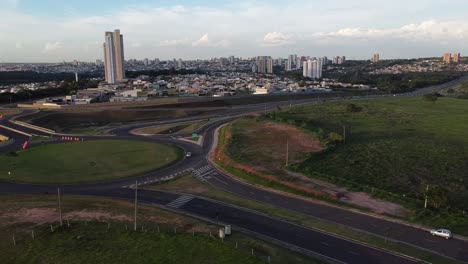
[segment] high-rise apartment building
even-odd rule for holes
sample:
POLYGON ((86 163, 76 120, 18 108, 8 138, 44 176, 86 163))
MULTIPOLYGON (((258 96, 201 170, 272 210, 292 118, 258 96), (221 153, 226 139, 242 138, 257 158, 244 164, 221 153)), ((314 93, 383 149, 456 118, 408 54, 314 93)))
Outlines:
POLYGON ((322 77, 324 58, 319 58, 321 59, 308 59, 310 60, 304 62, 303 65, 303 75, 304 77, 308 77, 314 79, 318 79, 322 77))
POLYGON ((443 62, 448 64, 452 62, 451 57, 451 53, 445 53, 443 57, 443 62))
POLYGON ((346 59, 346 57, 344 56, 336 56, 338 57, 334 57, 332 62, 334 63, 332 64, 341 64, 345 63, 346 59))
POLYGON ((269 73, 269 74, 273 73, 273 59, 269 56, 258 56, 256 59, 256 67, 257 73, 269 73))
POLYGON ((373 61, 374 63, 378 63, 380 59, 380 57, 379 53, 375 53, 373 56, 372 62, 373 61))
POLYGON ((120 34, 120 30, 117 29, 113 32, 105 32, 105 41, 103 45, 104 51, 104 56, 105 78, 107 83, 113 84, 124 79, 125 78, 124 59, 124 54, 123 35, 120 34))
POLYGON ((288 59, 285 66, 285 70, 287 71, 291 71, 296 68, 297 62, 297 55, 290 55, 289 54, 288 59))
POLYGON ((453 60, 454 63, 459 63, 460 61, 461 54, 459 53, 454 53, 453 60))

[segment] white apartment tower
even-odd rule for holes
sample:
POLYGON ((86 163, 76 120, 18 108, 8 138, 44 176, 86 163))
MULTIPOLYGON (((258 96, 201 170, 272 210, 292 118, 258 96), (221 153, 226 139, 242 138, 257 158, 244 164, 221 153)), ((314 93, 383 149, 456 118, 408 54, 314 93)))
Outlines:
POLYGON ((312 79, 318 79, 322 77, 323 67, 323 59, 308 59, 310 60, 304 62, 303 65, 303 75, 304 77, 308 77, 312 79))
POLYGON ((106 82, 110 84, 114 84, 119 81, 125 79, 124 58, 124 54, 123 35, 120 34, 120 30, 117 29, 113 32, 105 32, 105 41, 103 45, 104 53, 104 60, 105 76, 106 82))

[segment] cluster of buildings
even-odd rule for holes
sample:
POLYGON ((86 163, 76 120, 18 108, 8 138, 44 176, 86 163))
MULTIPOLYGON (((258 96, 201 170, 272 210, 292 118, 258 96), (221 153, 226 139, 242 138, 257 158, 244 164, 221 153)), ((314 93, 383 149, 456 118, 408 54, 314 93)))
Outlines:
POLYGON ((450 53, 445 53, 443 56, 443 62, 447 64, 454 63, 460 63, 461 54, 459 53, 454 53, 452 58, 452 54, 450 53))
POLYGON ((346 60, 346 56, 340 56, 334 57, 331 61, 326 57, 320 57, 320 58, 305 56, 298 56, 297 54, 289 55, 287 59, 277 58, 279 59, 274 59, 270 56, 260 56, 256 57, 255 62, 252 66, 252 71, 256 73, 272 74, 274 66, 277 66, 284 69, 286 72, 298 70, 303 70, 303 77, 314 78, 321 78, 323 70, 323 66, 330 64, 343 64, 346 60))
POLYGON ((372 74, 399 74, 413 72, 438 72, 447 71, 468 72, 468 64, 462 62, 456 63, 447 63, 443 60, 437 59, 421 59, 414 61, 407 61, 409 62, 402 61, 393 65, 376 69, 370 72, 372 74))
POLYGON ((32 91, 51 88, 55 88, 60 87, 60 85, 64 82, 62 81, 51 81, 49 82, 38 82, 22 84, 1 85, 0 86, 0 94, 3 93, 17 93, 23 90, 27 90, 32 91))

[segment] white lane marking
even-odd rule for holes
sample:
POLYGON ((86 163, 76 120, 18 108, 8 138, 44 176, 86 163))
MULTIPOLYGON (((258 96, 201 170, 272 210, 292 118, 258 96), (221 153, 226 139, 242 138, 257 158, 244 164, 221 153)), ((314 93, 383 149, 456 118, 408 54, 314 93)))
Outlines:
POLYGON ((182 206, 187 203, 193 199, 195 198, 190 196, 184 195, 181 196, 171 202, 166 205, 169 207, 178 208, 182 206))

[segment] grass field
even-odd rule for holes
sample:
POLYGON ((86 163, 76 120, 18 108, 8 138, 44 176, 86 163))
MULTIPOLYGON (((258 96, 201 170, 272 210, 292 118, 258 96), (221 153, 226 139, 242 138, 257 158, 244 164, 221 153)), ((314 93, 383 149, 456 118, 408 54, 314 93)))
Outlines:
POLYGON ((466 233, 468 225, 468 218, 464 213, 468 208, 468 186, 467 175, 468 139, 466 132, 468 128, 468 101, 446 98, 441 98, 435 103, 425 101, 420 97, 414 98, 395 98, 379 100, 332 103, 296 108, 289 111, 271 114, 271 119, 299 125, 315 133, 323 140, 330 131, 343 136, 346 127, 346 142, 335 145, 329 145, 328 149, 311 155, 309 159, 300 164, 291 167, 295 170, 312 177, 328 181, 359 191, 364 191, 377 197, 400 203, 417 211, 412 218, 428 224, 446 226, 458 232, 466 233), (430 210, 418 211, 422 208, 427 186, 430 210))
POLYGON ((160 184, 155 184, 148 187, 150 189, 182 193, 188 193, 220 201, 250 209, 287 220, 299 224, 310 227, 315 228, 368 244, 381 248, 407 255, 434 263, 457 263, 449 259, 426 252, 410 246, 390 241, 387 241, 383 238, 360 232, 344 226, 339 225, 315 218, 310 216, 274 206, 269 204, 254 201, 215 188, 210 185, 195 178, 190 175, 186 175, 171 181, 160 184))
POLYGON ((7 116, 11 115, 18 114, 22 111, 14 109, 0 109, 0 116, 7 116))
POLYGON ((210 121, 203 121, 201 122, 195 122, 185 123, 171 124, 158 126, 154 126, 141 128, 136 130, 136 133, 141 134, 184 134, 191 133, 198 129, 209 122, 210 121))
POLYGON ((42 111, 36 114, 22 118, 21 121, 26 121, 39 126, 48 128, 59 132, 78 133, 84 130, 93 133, 87 128, 92 127, 94 131, 100 127, 118 124, 135 122, 150 121, 171 118, 179 118, 189 116, 197 116, 210 113, 210 111, 188 110, 148 110, 113 109, 109 110, 89 111, 42 111))
POLYGON ((132 232, 133 204, 129 202, 85 197, 63 196, 62 203, 65 221, 69 221, 70 227, 60 228, 57 223, 56 200, 53 195, 36 195, 32 196, 0 196, 0 254, 5 263, 164 263, 173 264, 186 263, 266 263, 267 256, 271 256, 271 263, 309 263, 314 264, 321 263, 236 232, 222 242, 219 238, 209 237, 210 232, 214 235, 219 227, 191 218, 153 207, 140 205, 138 212, 138 230, 132 232), (50 233, 50 225, 54 225, 54 232, 50 233), (14 235, 16 246, 11 243, 14 235), (250 256, 253 248, 255 256, 250 256), (34 230, 34 241, 32 237, 32 230, 34 230))
POLYGON ((99 140, 57 144, 53 144, 31 148, 25 151, 17 152, 17 155, 6 155, 0 156, 0 179, 6 181, 40 183, 72 183, 101 181, 139 175, 151 171, 159 169, 174 163, 182 157, 183 151, 172 146, 143 142, 119 140, 99 140))

